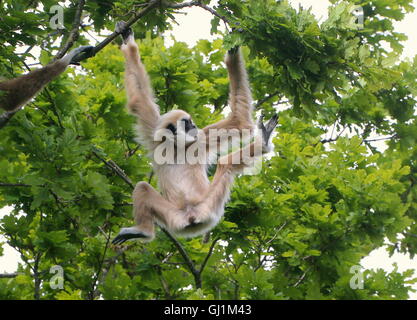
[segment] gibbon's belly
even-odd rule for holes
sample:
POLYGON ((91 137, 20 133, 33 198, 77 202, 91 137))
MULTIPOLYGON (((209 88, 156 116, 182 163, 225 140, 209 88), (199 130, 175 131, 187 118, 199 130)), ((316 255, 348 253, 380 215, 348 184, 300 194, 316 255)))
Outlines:
POLYGON ((188 165, 166 165, 159 167, 156 171, 158 178, 158 182, 161 193, 165 198, 179 208, 184 208, 190 205, 196 204, 202 201, 208 191, 209 186, 209 182, 204 168, 200 167, 191 167, 188 165))

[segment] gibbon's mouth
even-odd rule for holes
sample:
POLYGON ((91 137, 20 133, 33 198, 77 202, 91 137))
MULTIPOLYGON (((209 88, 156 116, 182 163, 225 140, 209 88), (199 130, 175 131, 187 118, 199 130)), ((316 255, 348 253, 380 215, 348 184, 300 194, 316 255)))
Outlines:
POLYGON ((196 141, 197 140, 198 134, 198 129, 196 128, 192 128, 194 129, 189 130, 186 134, 189 136, 193 137, 196 141))

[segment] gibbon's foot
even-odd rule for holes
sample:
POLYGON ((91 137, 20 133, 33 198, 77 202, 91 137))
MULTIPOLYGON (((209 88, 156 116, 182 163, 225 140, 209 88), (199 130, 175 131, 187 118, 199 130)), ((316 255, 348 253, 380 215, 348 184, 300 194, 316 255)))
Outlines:
POLYGON ((93 52, 94 46, 82 46, 77 48, 76 48, 69 52, 68 55, 71 60, 70 60, 69 64, 78 65, 79 65, 79 62, 83 60, 92 56, 93 54, 93 52))
POLYGON ((129 37, 133 37, 133 31, 130 27, 126 29, 126 22, 122 21, 118 21, 116 24, 115 31, 120 33, 122 35, 123 41, 126 44, 128 40, 129 37))
POLYGON ((122 228, 118 235, 113 239, 112 244, 116 245, 121 244, 128 240, 133 239, 145 239, 149 240, 153 237, 147 235, 136 228, 134 227, 130 227, 128 228, 122 228))
POLYGON ((259 119, 258 122, 258 127, 262 132, 262 148, 264 152, 268 152, 272 150, 270 143, 270 141, 271 135, 277 125, 278 121, 278 114, 274 114, 270 120, 266 123, 266 126, 263 122, 264 114, 262 114, 259 119))

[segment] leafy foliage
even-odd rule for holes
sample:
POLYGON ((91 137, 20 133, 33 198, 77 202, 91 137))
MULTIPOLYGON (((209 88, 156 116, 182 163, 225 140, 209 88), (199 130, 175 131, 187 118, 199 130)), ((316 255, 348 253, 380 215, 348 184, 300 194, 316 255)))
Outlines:
MULTIPOLYGON (((96 56, 52 82, 36 99, 19 112, 0 132, 0 207, 12 205, 13 211, 0 220, 0 232, 21 255, 18 277, 0 280, 0 298, 11 299, 220 299, 407 299, 414 272, 366 271, 364 290, 351 290, 352 266, 360 265, 360 260, 389 239, 389 253, 402 252, 414 257, 417 252, 417 170, 416 87, 417 61, 398 61, 405 36, 393 31, 392 20, 400 20, 413 9, 410 0, 332 1, 328 19, 320 24, 309 10, 292 8, 287 1, 223 0, 213 8, 237 30, 212 42, 201 40, 192 49, 180 41, 167 48, 160 34, 171 27, 173 9, 161 7, 142 18, 135 26, 144 62, 150 75, 157 100, 163 112, 179 107, 191 113, 199 127, 221 119, 227 105, 228 79, 222 62, 226 49, 243 44, 256 107, 269 113, 290 103, 291 107, 281 112, 273 156, 264 162, 261 175, 238 177, 224 219, 205 241, 200 238, 180 241, 195 268, 194 273, 171 239, 161 231, 151 244, 133 243, 121 249, 109 246, 109 238, 122 226, 131 224, 131 187, 107 165, 111 159, 133 182, 147 180, 156 185, 145 150, 134 142, 133 118, 126 112, 123 84, 123 58, 116 44, 108 46, 96 56), (64 288, 58 291, 50 286, 50 267, 60 265, 64 271, 64 288), (352 19, 352 11, 355 4, 363 5, 366 14, 364 29, 358 28, 352 19), (375 135, 388 136, 387 143, 372 141, 375 135), (383 40, 390 44, 390 50, 380 45, 383 40), (383 143, 386 150, 375 147, 383 143)), ((46 27, 49 17, 46 10, 56 1, 6 1, 0 6, 0 41, 8 46, 0 46, 0 70, 7 78, 23 72, 22 62, 30 57, 33 48, 42 47, 44 59, 50 59, 60 40, 66 41, 67 32, 54 33, 46 27), (30 46, 24 55, 17 55, 20 46, 30 46)), ((114 20, 128 17, 144 6, 144 1, 88 1, 84 9, 90 20, 85 29, 100 33, 113 28, 114 20)), ((76 4, 75 0, 65 11, 65 26, 70 30, 76 4)), ((219 33, 220 18, 214 16, 211 31, 219 33)), ((82 32, 77 44, 87 44, 86 32, 82 32)))

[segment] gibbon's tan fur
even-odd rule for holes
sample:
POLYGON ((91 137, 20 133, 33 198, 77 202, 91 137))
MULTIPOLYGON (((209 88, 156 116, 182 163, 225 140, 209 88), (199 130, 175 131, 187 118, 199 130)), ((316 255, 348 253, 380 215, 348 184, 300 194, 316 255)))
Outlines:
POLYGON ((82 52, 89 51, 92 47, 90 46, 83 46, 73 50, 62 58, 40 69, 35 70, 16 78, 0 82, 0 107, 8 111, 14 111, 22 107, 42 89, 47 84, 66 70, 67 66, 71 63, 74 63, 73 60, 76 56, 82 52))
MULTIPOLYGON (((160 165, 154 162, 153 166, 158 179, 158 184, 161 194, 146 182, 139 182, 136 186, 133 193, 133 211, 136 224, 135 227, 123 228, 113 241, 114 244, 119 244, 129 239, 138 238, 150 242, 155 236, 154 222, 176 235, 186 237, 201 235, 214 227, 220 220, 224 212, 224 207, 229 198, 230 190, 234 175, 243 168, 243 164, 234 165, 231 161, 233 154, 229 154, 219 160, 213 180, 210 182, 207 175, 207 165, 201 164, 168 164, 160 165)), ((136 116, 138 124, 137 128, 140 142, 150 151, 151 155, 160 142, 154 141, 154 135, 157 130, 176 125, 178 120, 186 118, 191 120, 191 116, 187 112, 180 110, 173 110, 161 116, 153 95, 149 79, 141 60, 138 48, 133 36, 133 32, 129 29, 122 34, 124 41, 121 48, 125 58, 125 83, 128 99, 127 106, 130 112, 136 116)), ((204 128, 200 130, 207 138, 209 129, 255 129, 252 117, 252 98, 243 58, 239 49, 234 53, 228 53, 225 59, 230 81, 230 93, 229 100, 231 112, 227 118, 204 128)), ((254 142, 244 148, 249 148, 251 156, 256 157, 254 142)), ((116 29, 124 26, 123 22, 117 24, 116 29)), ((243 150, 237 150, 239 156, 243 154, 243 150)), ((199 135, 193 135, 197 140, 199 135)))

